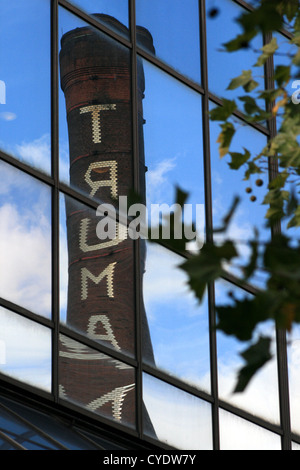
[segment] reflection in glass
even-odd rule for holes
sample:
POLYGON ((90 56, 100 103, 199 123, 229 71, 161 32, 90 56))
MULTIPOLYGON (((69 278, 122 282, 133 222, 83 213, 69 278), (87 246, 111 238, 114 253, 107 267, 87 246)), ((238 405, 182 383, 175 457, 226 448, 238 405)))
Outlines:
MULTIPOLYGON (((244 180, 244 174, 247 168, 245 164, 238 170, 231 169, 228 164, 232 161, 230 155, 220 158, 219 153, 217 139, 221 130, 218 122, 211 120, 210 125, 211 159, 212 189, 213 223, 215 229, 222 227, 222 221, 232 204, 235 197, 239 197, 240 201, 225 236, 235 241, 239 255, 239 263, 235 260, 236 265, 229 268, 232 272, 239 274, 238 266, 242 263, 244 264, 248 261, 250 252, 247 243, 254 238, 254 227, 259 231, 259 240, 263 242, 270 239, 270 229, 266 227, 265 215, 268 207, 263 202, 268 183, 268 162, 262 158, 257 163, 262 169, 262 173, 252 175, 248 181, 244 180), (256 180, 262 180, 262 185, 257 187, 256 180), (254 197, 254 202, 250 199, 254 197)), ((242 153, 247 149, 253 157, 258 155, 267 143, 266 136, 249 126, 244 126, 239 120, 235 120, 236 133, 232 141, 230 151, 242 153)), ((255 273, 250 282, 260 287, 264 285, 268 274, 261 271, 255 273)), ((224 235, 216 234, 216 238, 224 235)))
POLYGON ((65 399, 85 408, 89 411, 106 417, 131 427, 135 427, 135 372, 133 368, 102 353, 88 347, 63 335, 60 335, 59 352, 59 372, 60 394, 61 398, 65 399))
POLYGON ((261 427, 223 410, 220 410, 220 450, 281 450, 281 440, 280 436, 261 427))
MULTIPOLYGON (((206 297, 200 307, 188 288, 185 274, 178 267, 183 261, 180 257, 155 244, 148 244, 143 289, 144 303, 149 325, 154 355, 155 366, 183 380, 209 392, 210 386, 209 337, 207 303, 206 297)), ((144 361, 148 362, 147 352, 144 350, 144 361)))
MULTIPOLYGON (((106 200, 109 195, 112 199, 123 194, 127 195, 133 184, 132 164, 131 112, 130 55, 127 49, 105 35, 61 9, 60 14, 60 30, 63 34, 60 40, 60 55, 59 59, 60 85, 60 179, 83 193, 100 200, 106 200), (108 162, 106 167, 94 164, 102 160, 108 162), (118 168, 114 167, 112 161, 117 161, 118 168)), ((123 28, 123 26, 110 16, 109 20, 115 23, 116 27, 123 28)))
POLYGON ((1 220, 0 233, 0 256, 1 260, 0 275, 0 296, 45 317, 51 317, 51 193, 49 188, 33 178, 5 163, 0 160, 0 170, 2 177, 2 181, 0 193, 0 216, 1 220))
MULTIPOLYGON (((68 14, 62 9, 59 16, 63 34, 60 42, 61 46, 59 62, 62 96, 60 104, 67 119, 65 129, 61 128, 61 139, 66 141, 68 135, 69 146, 66 159, 61 158, 60 169, 69 171, 69 184, 74 188, 103 204, 96 210, 80 204, 69 197, 61 198, 60 223, 62 260, 65 264, 61 288, 63 292, 61 309, 62 319, 71 328, 117 351, 135 355, 135 270, 133 241, 128 235, 127 227, 115 221, 121 197, 126 198, 133 185, 134 175, 132 155, 131 108, 131 70, 128 50, 106 36, 68 14)), ((80 385, 85 382, 90 363, 85 361, 85 348, 81 344, 77 347, 63 340, 63 349, 65 373, 60 374, 63 393, 95 412, 109 401, 114 403, 104 413, 118 420, 124 415, 124 421, 134 425, 134 404, 132 400, 126 403, 122 412, 118 408, 129 390, 134 394, 134 380, 130 371, 130 382, 127 376, 122 380, 121 366, 105 361, 97 353, 92 374, 93 386, 88 390, 80 385), (75 366, 77 376, 73 391, 64 378, 72 374, 75 366), (84 359, 77 368, 76 360, 84 359)), ((144 82, 140 80, 139 96, 142 100, 144 82)), ((150 337, 143 338, 151 350, 150 337)), ((118 27, 122 27, 113 17, 109 18, 118 27)), ((62 171, 60 176, 63 180, 66 174, 62 171)), ((145 323, 145 314, 141 319, 145 323)))
MULTIPOLYGON (((32 409, 29 417, 29 421, 25 422, 20 418, 12 413, 6 407, 2 409, 2 403, 3 399, 1 399, 0 410, 0 423, 1 429, 9 438, 14 440, 14 446, 22 446, 23 449, 32 450, 55 450, 58 448, 52 442, 41 435, 34 429, 30 425, 32 417, 32 409)), ((2 443, 0 440, 0 450, 11 450, 10 444, 7 442, 2 443)))
POLYGON ((210 404, 177 388, 167 384, 147 374, 143 374, 143 398, 155 431, 156 436, 153 433, 153 429, 149 428, 144 421, 145 433, 179 449, 212 450, 212 435, 211 408, 210 404))
POLYGON ((1 326, 0 335, 0 372, 21 381, 49 392, 51 391, 51 331, 45 327, 12 312, 0 307, 0 322, 1 326))
MULTIPOLYGON (((239 354, 247 348, 248 343, 241 343, 233 337, 228 336, 218 330, 217 338, 218 374, 219 394, 220 398, 255 415, 263 418, 273 423, 279 424, 279 407, 278 384, 276 353, 276 347, 273 341, 273 359, 270 361, 254 375, 244 392, 238 393, 233 393, 237 378, 237 373, 244 364, 239 354)), ((229 293, 231 292, 239 299, 248 298, 249 294, 225 281, 218 281, 215 286, 216 301, 216 305, 231 305, 232 302, 229 293)), ((265 322, 257 327, 255 333, 257 337, 261 334, 271 336, 274 340, 274 324, 271 322, 265 322)))
POLYGON ((60 202, 60 233, 61 265, 60 269, 61 285, 61 321, 77 331, 86 335, 90 338, 116 350, 126 352, 131 355, 135 355, 134 308, 134 268, 133 241, 128 237, 126 228, 118 223, 119 239, 100 240, 97 235, 97 225, 106 218, 96 214, 96 210, 88 207, 67 196, 61 195, 60 202))
MULTIPOLYGON (((183 2, 180 0, 151 0, 151 2, 144 0, 136 0, 136 18, 137 24, 147 28, 150 32, 153 38, 156 56, 163 61, 195 82, 200 82, 200 46, 199 19, 198 0, 187 0, 183 2)), ((143 46, 141 42, 141 36, 137 36, 138 45, 143 46)))
POLYGON ((165 204, 172 205, 175 201, 175 186, 179 185, 184 191, 188 192, 190 196, 187 202, 195 209, 196 204, 204 204, 204 186, 202 140, 202 105, 201 96, 159 70, 143 59, 146 94, 143 104, 143 112, 145 120, 144 131, 145 160, 147 169, 146 176, 146 201, 149 208, 151 204, 165 204))
POLYGON ((50 173, 51 169, 50 134, 50 2, 45 0, 30 0, 26 1, 1 2, 0 7, 1 44, 0 57, 1 82, 2 84, 0 101, 1 105, 0 114, 0 148, 20 160, 45 172, 50 173))
MULTIPOLYGON (((251 43, 251 45, 233 53, 225 52, 223 44, 229 42, 242 32, 236 20, 245 10, 241 7, 231 0, 223 0, 218 7, 219 14, 213 17, 208 16, 206 21, 207 27, 208 80, 210 91, 216 95, 228 99, 236 99, 237 105, 243 109, 242 103, 237 98, 245 93, 241 87, 234 90, 227 90, 228 85, 232 79, 242 74, 243 70, 250 70, 255 64, 260 53, 257 52, 263 45, 262 37, 258 35, 251 43)), ((264 71, 263 67, 254 67, 253 78, 259 85, 256 90, 264 90, 264 71)), ((214 0, 208 0, 206 3, 208 12, 217 5, 214 0)), ((260 102, 260 106, 264 106, 264 102, 260 102)))
POLYGON ((128 27, 129 24, 128 19, 128 0, 70 0, 70 4, 71 3, 80 8, 89 14, 95 17, 101 22, 120 33, 128 37, 128 31, 124 30, 122 32, 117 28, 115 27, 113 23, 108 23, 95 15, 99 13, 112 16, 128 27))

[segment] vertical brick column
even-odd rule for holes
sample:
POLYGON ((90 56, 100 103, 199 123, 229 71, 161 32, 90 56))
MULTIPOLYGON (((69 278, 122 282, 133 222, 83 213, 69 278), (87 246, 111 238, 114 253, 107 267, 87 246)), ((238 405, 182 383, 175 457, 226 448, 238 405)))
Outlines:
MULTIPOLYGON (((118 206, 118 197, 127 196, 129 190, 133 188, 132 123, 131 76, 131 64, 130 51, 119 45, 105 34, 101 34, 89 27, 74 29, 63 36, 61 42, 60 63, 61 85, 65 97, 69 139, 70 165, 70 185, 100 202, 118 206)), ((136 283, 133 241, 128 237, 126 227, 117 224, 117 238, 101 240, 97 237, 96 227, 101 219, 94 210, 66 198, 67 231, 69 266, 69 275, 67 323, 71 328, 118 351, 135 356, 135 293, 136 283)), ((61 337, 60 348, 60 384, 61 396, 78 403, 93 411, 133 425, 135 421, 135 374, 134 369, 65 337, 61 337)), ((139 72, 138 97, 139 129, 140 143, 143 139, 142 120, 142 102, 144 91, 143 74, 139 72)), ((144 345, 151 355, 152 348, 145 313, 142 312, 144 327, 144 345)), ((144 176, 143 145, 140 145, 140 164, 141 187, 144 192, 144 176)), ((126 29, 118 21, 105 15, 100 15, 103 21, 112 22, 120 30, 126 29)), ((141 33, 151 46, 151 36, 142 28, 141 33)), ((140 72, 142 65, 138 62, 140 72)))

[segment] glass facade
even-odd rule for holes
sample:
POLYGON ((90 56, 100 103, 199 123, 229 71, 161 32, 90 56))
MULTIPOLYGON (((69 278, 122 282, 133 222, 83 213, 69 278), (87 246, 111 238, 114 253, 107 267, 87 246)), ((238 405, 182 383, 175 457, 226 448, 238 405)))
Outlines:
MULTIPOLYGON (((209 450, 250 450, 297 449, 300 445, 298 335, 296 331, 287 350, 285 334, 267 323, 263 326, 274 336, 274 360, 258 374, 244 394, 231 394, 239 361, 240 343, 215 332, 215 304, 234 290, 237 296, 253 296, 267 279, 254 277, 248 287, 235 284, 236 266, 228 266, 228 278, 209 286, 200 306, 187 287, 184 272, 177 267, 185 260, 178 253, 131 235, 133 212, 122 213, 133 192, 138 194, 153 219, 165 217, 163 205, 172 206, 177 185, 190 194, 189 203, 200 208, 202 242, 220 222, 236 193, 244 195, 231 236, 238 241, 242 258, 247 259, 245 244, 252 234, 252 224, 258 225, 265 240, 272 236, 263 226, 264 210, 250 202, 238 175, 219 159, 217 145, 218 125, 209 121, 208 110, 222 105, 221 97, 231 98, 237 95, 226 91, 229 80, 255 61, 247 48, 236 59, 218 51, 221 44, 236 35, 234 18, 248 5, 242 0, 224 0, 215 19, 209 13, 216 2, 212 0, 69 0, 12 0, 0 4, 0 81, 6 85, 0 106, 0 259, 0 449, 123 449, 150 448, 209 450), (115 230, 115 239, 109 238, 110 230, 115 230)), ((267 126, 246 125, 233 143, 236 151, 261 149, 271 135, 267 126)), ((265 70, 258 70, 260 86, 264 87, 265 70)), ((264 37, 257 39, 257 50, 264 43, 264 37)), ((263 189, 257 188, 256 197, 262 199, 263 189)), ((241 109, 235 118, 243 122, 241 109)))

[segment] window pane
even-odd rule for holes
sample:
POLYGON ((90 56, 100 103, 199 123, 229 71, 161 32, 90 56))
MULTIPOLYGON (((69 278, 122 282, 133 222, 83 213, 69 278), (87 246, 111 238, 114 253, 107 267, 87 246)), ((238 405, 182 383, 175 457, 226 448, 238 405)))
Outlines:
MULTIPOLYGON (((228 167, 231 160, 230 154, 220 159, 217 138, 221 131, 218 121, 210 121, 211 160, 212 186, 213 221, 215 229, 222 227, 222 221, 232 204, 236 195, 241 199, 225 236, 234 240, 238 249, 239 257, 229 269, 236 274, 240 274, 239 266, 246 263, 249 259, 250 250, 248 245, 249 241, 254 239, 254 227, 258 230, 260 243, 269 240, 271 232, 266 226, 265 216, 268 206, 263 204, 268 185, 268 162, 261 157, 256 163, 262 169, 262 173, 251 175, 250 179, 245 181, 244 176, 247 166, 243 165, 237 170, 228 167), (261 186, 257 186, 257 180, 261 180, 261 186)), ((244 154, 245 148, 249 151, 252 157, 258 156, 268 141, 263 134, 249 126, 245 126, 238 120, 234 120, 236 132, 231 144, 230 151, 244 154)), ((268 275, 261 270, 254 273, 250 281, 257 286, 264 286, 268 275)), ((224 235, 215 234, 215 240, 221 239, 224 235)))
POLYGON ((98 225, 106 218, 96 214, 96 210, 79 203, 72 198, 62 195, 60 212, 61 216, 60 224, 61 240, 61 321, 65 323, 71 328, 118 351, 128 352, 131 356, 135 354, 135 312, 134 308, 135 290, 133 241, 128 237, 126 227, 120 224, 115 224, 117 237, 101 240, 97 235, 98 225))
POLYGON ((61 39, 60 62, 60 179, 80 192, 104 202, 109 202, 121 195, 126 196, 133 185, 132 140, 131 129, 131 102, 130 57, 129 51, 104 34, 98 32, 62 9, 60 13, 60 31, 64 32, 61 39))
MULTIPOLYGON (((224 51, 223 44, 229 42, 242 32, 236 20, 245 10, 241 7, 231 0, 223 0, 218 7, 219 14, 211 18, 208 13, 206 22, 207 28, 208 80, 210 91, 216 95, 228 99, 236 99, 237 104, 242 110, 243 106, 237 98, 245 93, 241 87, 234 90, 227 90, 228 85, 232 79, 242 74, 243 70, 250 70, 256 62, 259 54, 257 52, 263 45, 262 37, 259 35, 253 39, 250 46, 232 53, 224 51)), ((259 85, 256 90, 264 90, 264 72, 263 67, 255 67, 253 71, 253 78, 259 85)), ((207 12, 217 5, 214 0, 207 0, 207 12)), ((264 102, 260 99, 260 106, 264 106, 264 102)), ((255 97, 255 91, 250 94, 255 97)))
POLYGON ((27 163, 47 173, 51 172, 50 134, 50 2, 46 0, 29 0, 25 2, 19 0, 11 2, 1 2, 0 9, 0 38, 1 42, 0 57, 0 62, 2 89, 0 116, 0 148, 6 152, 27 163))
POLYGON ((127 27, 129 26, 128 15, 128 0, 70 0, 70 4, 71 3, 83 10, 87 13, 95 17, 101 22, 115 30, 119 33, 123 34, 128 36, 128 31, 121 31, 112 23, 108 22, 105 18, 101 18, 96 15, 108 15, 113 17, 127 27))
MULTIPOLYGON (((240 354, 250 345, 247 343, 243 343, 230 336, 226 335, 220 331, 217 331, 218 382, 219 386, 219 394, 220 398, 255 415, 263 418, 273 423, 279 424, 279 402, 276 351, 276 345, 273 344, 272 349, 273 359, 256 373, 244 391, 240 393, 233 393, 237 380, 237 373, 244 364, 240 354)), ((216 298, 216 305, 231 305, 231 299, 228 293, 233 292, 238 299, 248 298, 249 294, 225 281, 218 281, 215 286, 216 298)), ((274 325, 270 322, 265 322, 256 328, 255 335, 263 334, 270 336, 274 339, 274 325)))
POLYGON ((0 170, 2 183, 0 193, 0 216, 1 220, 0 233, 0 256, 1 260, 0 277, 0 296, 45 317, 51 317, 51 193, 50 188, 0 160, 0 170))
POLYGON ((212 450, 212 438, 211 405, 200 399, 146 374, 143 375, 143 396, 145 404, 150 420, 148 420, 146 415, 144 419, 145 433, 169 445, 179 449, 212 450))
POLYGON ((1 326, 0 335, 0 371, 4 374, 31 385, 50 392, 51 390, 51 334, 50 330, 34 322, 12 312, 0 307, 0 322, 1 326))
POLYGON ((144 129, 144 138, 146 170, 146 197, 147 207, 151 210, 151 204, 165 204, 172 205, 175 200, 175 186, 178 185, 190 194, 188 201, 195 209, 196 205, 204 204, 203 150, 202 145, 202 105, 201 96, 159 70, 146 61, 143 61, 145 76, 145 98, 143 104, 145 122, 144 129))
POLYGON ((182 258, 155 244, 147 244, 146 265, 143 284, 143 290, 145 309, 149 325, 150 333, 154 356, 153 363, 149 352, 144 351, 144 361, 173 375, 206 391, 210 391, 209 335, 207 299, 206 297, 200 307, 195 298, 188 288, 185 274, 177 267, 183 262, 182 258))
MULTIPOLYGON (((153 37, 155 53, 157 57, 178 71, 195 81, 200 83, 200 45, 198 0, 187 0, 183 2, 180 0, 151 0, 151 2, 144 0, 136 0, 136 17, 137 24, 148 29, 153 37)), ((142 37, 138 35, 137 40, 139 45, 143 48, 142 37)))
POLYGON ((91 348, 60 334, 59 357, 59 374, 60 394, 61 398, 73 402, 89 411, 106 417, 131 427, 135 427, 135 372, 133 368, 91 348))
POLYGON ((223 410, 220 410, 220 450, 281 450, 281 440, 280 436, 250 422, 236 416, 223 410))

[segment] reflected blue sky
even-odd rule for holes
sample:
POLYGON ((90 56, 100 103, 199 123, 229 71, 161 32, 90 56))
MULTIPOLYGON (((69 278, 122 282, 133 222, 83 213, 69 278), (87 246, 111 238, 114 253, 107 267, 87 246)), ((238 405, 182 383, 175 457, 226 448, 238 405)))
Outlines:
POLYGON ((157 367, 208 392, 210 391, 209 340, 208 311, 206 295, 200 306, 188 288, 186 275, 177 266, 183 262, 181 258, 163 248, 153 244, 147 244, 147 260, 143 283, 144 302, 149 324, 156 363, 157 367))
POLYGON ((51 194, 50 189, 36 180, 5 163, 1 161, 0 168, 2 180, 0 192, 0 215, 1 219, 0 238, 1 265, 0 270, 0 296, 5 298, 36 313, 51 318, 51 194))
MULTIPOLYGON (((245 93, 241 87, 234 90, 226 90, 232 79, 240 75, 242 71, 251 69, 256 62, 258 57, 257 52, 263 45, 262 37, 258 35, 251 43, 250 47, 231 53, 224 52, 224 48, 223 44, 235 38, 241 31, 241 30, 235 19, 244 11, 240 6, 230 0, 224 0, 220 3, 213 0, 208 0, 206 4, 208 12, 212 7, 218 6, 219 14, 213 18, 207 17, 207 43, 208 65, 208 81, 210 91, 218 96, 228 99, 236 99, 237 105, 242 109, 244 108, 237 98, 245 93)), ((259 85, 257 89, 262 91, 264 88, 264 74, 263 67, 255 67, 253 71, 253 78, 257 81, 259 85)))
POLYGON ((45 0, 30 0, 26 2, 19 0, 15 0, 11 2, 1 2, 0 7, 1 44, 0 53, 0 79, 6 83, 6 104, 0 105, 0 148, 22 160, 48 173, 51 167, 50 156, 50 22, 49 2, 45 0))
MULTIPOLYGON (((211 158, 212 188, 213 222, 215 230, 221 227, 223 218, 236 196, 241 199, 227 231, 224 235, 215 235, 216 239, 228 236, 236 242, 240 260, 233 260, 236 265, 248 262, 250 253, 247 241, 254 239, 254 227, 259 231, 259 240, 263 243, 270 239, 270 230, 266 225, 266 216, 267 206, 263 202, 268 183, 268 161, 261 159, 262 174, 253 174, 249 180, 244 180, 244 174, 248 166, 244 165, 238 170, 230 170, 229 163, 232 158, 228 155, 222 158, 219 155, 219 146, 217 139, 220 132, 219 122, 211 121, 210 126, 211 158), (264 182, 262 186, 256 186, 256 179, 260 179, 264 182), (250 193, 246 192, 247 187, 251 189, 250 193), (257 199, 251 202, 253 196, 257 199)), ((254 129, 245 125, 236 118, 233 122, 236 132, 231 145, 230 151, 244 153, 244 149, 248 149, 253 157, 259 154, 267 142, 266 136, 254 129)), ((264 286, 268 275, 262 271, 254 275, 250 282, 258 286, 264 286)), ((231 271, 240 276, 240 271, 231 266, 231 271)))
MULTIPOLYGON (((276 352, 274 344, 273 349, 274 358, 261 369, 254 377, 246 389, 243 393, 233 393, 237 378, 237 373, 244 363, 239 354, 246 349, 247 344, 241 342, 232 337, 218 331, 217 338, 218 374, 219 394, 221 398, 251 413, 261 417, 274 423, 279 423, 279 403, 276 352)), ((216 305, 228 305, 232 304, 232 300, 228 295, 229 290, 233 292, 235 296, 239 299, 250 297, 247 293, 225 281, 218 281, 215 285, 216 305)), ((273 322, 266 322, 258 326, 253 337, 255 338, 260 334, 266 334, 274 338, 274 326, 273 322)))
MULTIPOLYGON (((157 435, 160 440, 176 448, 181 449, 212 450, 212 433, 211 410, 210 404, 198 398, 176 388, 147 374, 143 374, 143 399, 153 421, 153 425, 157 431, 157 435)), ((148 429, 145 429, 146 434, 148 429)))
POLYGON ((9 376, 50 392, 51 388, 51 330, 5 309, 0 306, 0 320, 1 324, 0 341, 1 348, 0 361, 0 371, 9 376))
POLYGON ((129 18, 128 9, 128 0, 70 0, 70 4, 71 3, 80 8, 86 12, 90 14, 101 13, 113 16, 124 24, 124 25, 129 26, 128 16, 129 18))
POLYGON ((141 0, 136 0, 136 16, 137 24, 146 28, 151 32, 157 57, 172 67, 196 82, 200 83, 200 45, 198 0, 163 0, 153 0, 149 1, 141 0))
MULTIPOLYGON (((15 0, 0 4, 1 45, 0 52, 0 79, 6 82, 6 104, 0 104, 0 148, 43 171, 50 173, 50 57, 49 0, 15 0)), ((204 204, 203 154, 201 96, 144 60, 146 84, 144 104, 144 129, 147 172, 147 199, 149 203, 174 203, 174 185, 178 184, 190 194, 189 203, 204 204)), ((0 247, 5 276, 1 270, 1 282, 5 298, 49 318, 51 314, 51 231, 50 227, 51 211, 49 190, 18 174, 6 165, 1 165, 2 181, 0 192, 0 208, 2 221, 0 247)), ((174 269, 174 259, 149 245, 144 287, 145 299, 158 366, 183 379, 209 391, 207 328, 207 309, 205 304, 200 308, 190 294, 185 293, 185 281, 180 272, 174 269)), ((189 0, 188 5, 180 0, 164 2, 136 0, 138 24, 147 27, 151 32, 158 57, 196 82, 200 82, 199 39, 197 11, 198 1, 189 0), (169 15, 170 2, 173 8, 169 15), (177 53, 169 55, 171 49, 177 53)), ((268 238, 268 232, 263 228, 265 209, 261 204, 265 185, 261 188, 253 187, 257 202, 250 203, 240 172, 230 170, 225 160, 219 159, 216 141, 219 130, 218 124, 210 123, 211 145, 214 224, 218 226, 235 194, 244 195, 231 232, 238 240, 247 240, 252 234, 252 225, 258 225, 264 238, 268 238)), ((217 51, 221 43, 233 38, 237 31, 233 18, 239 13, 239 7, 233 2, 223 0, 220 15, 214 19, 207 18, 209 79, 211 91, 219 96, 234 97, 240 96, 240 90, 230 93, 224 91, 231 79, 255 63, 256 57, 248 49, 232 56, 217 51)), ((127 0, 78 0, 73 3, 89 12, 108 13, 128 25, 127 0)), ((68 182, 68 139, 64 98, 60 89, 60 176, 62 181, 68 182)), ((265 137, 257 131, 241 127, 232 149, 240 152, 243 146, 257 153, 265 144, 265 137)), ((61 262, 61 313, 65 315, 67 284, 67 252, 64 223, 60 224, 61 262)), ((68 31, 85 24, 60 7, 59 12, 59 37, 68 31)), ((237 365, 227 358, 227 353, 238 350, 239 344, 219 341, 220 358, 224 359, 225 380, 228 371, 237 365)), ((269 415, 277 417, 277 396, 275 392, 269 415)), ((270 397, 261 395, 262 407, 270 397)), ((257 68, 257 80, 262 84, 262 76, 257 68)), ((255 44, 257 49, 262 45, 259 38, 255 44)), ((208 7, 216 2, 208 1, 208 7)))
POLYGON ((143 102, 144 118, 146 122, 144 126, 145 158, 147 169, 146 178, 147 204, 160 204, 165 203, 171 205, 175 200, 175 187, 178 186, 189 194, 188 204, 204 204, 203 144, 202 133, 202 101, 201 96, 159 70, 148 62, 143 60, 145 76, 145 98, 143 102))

